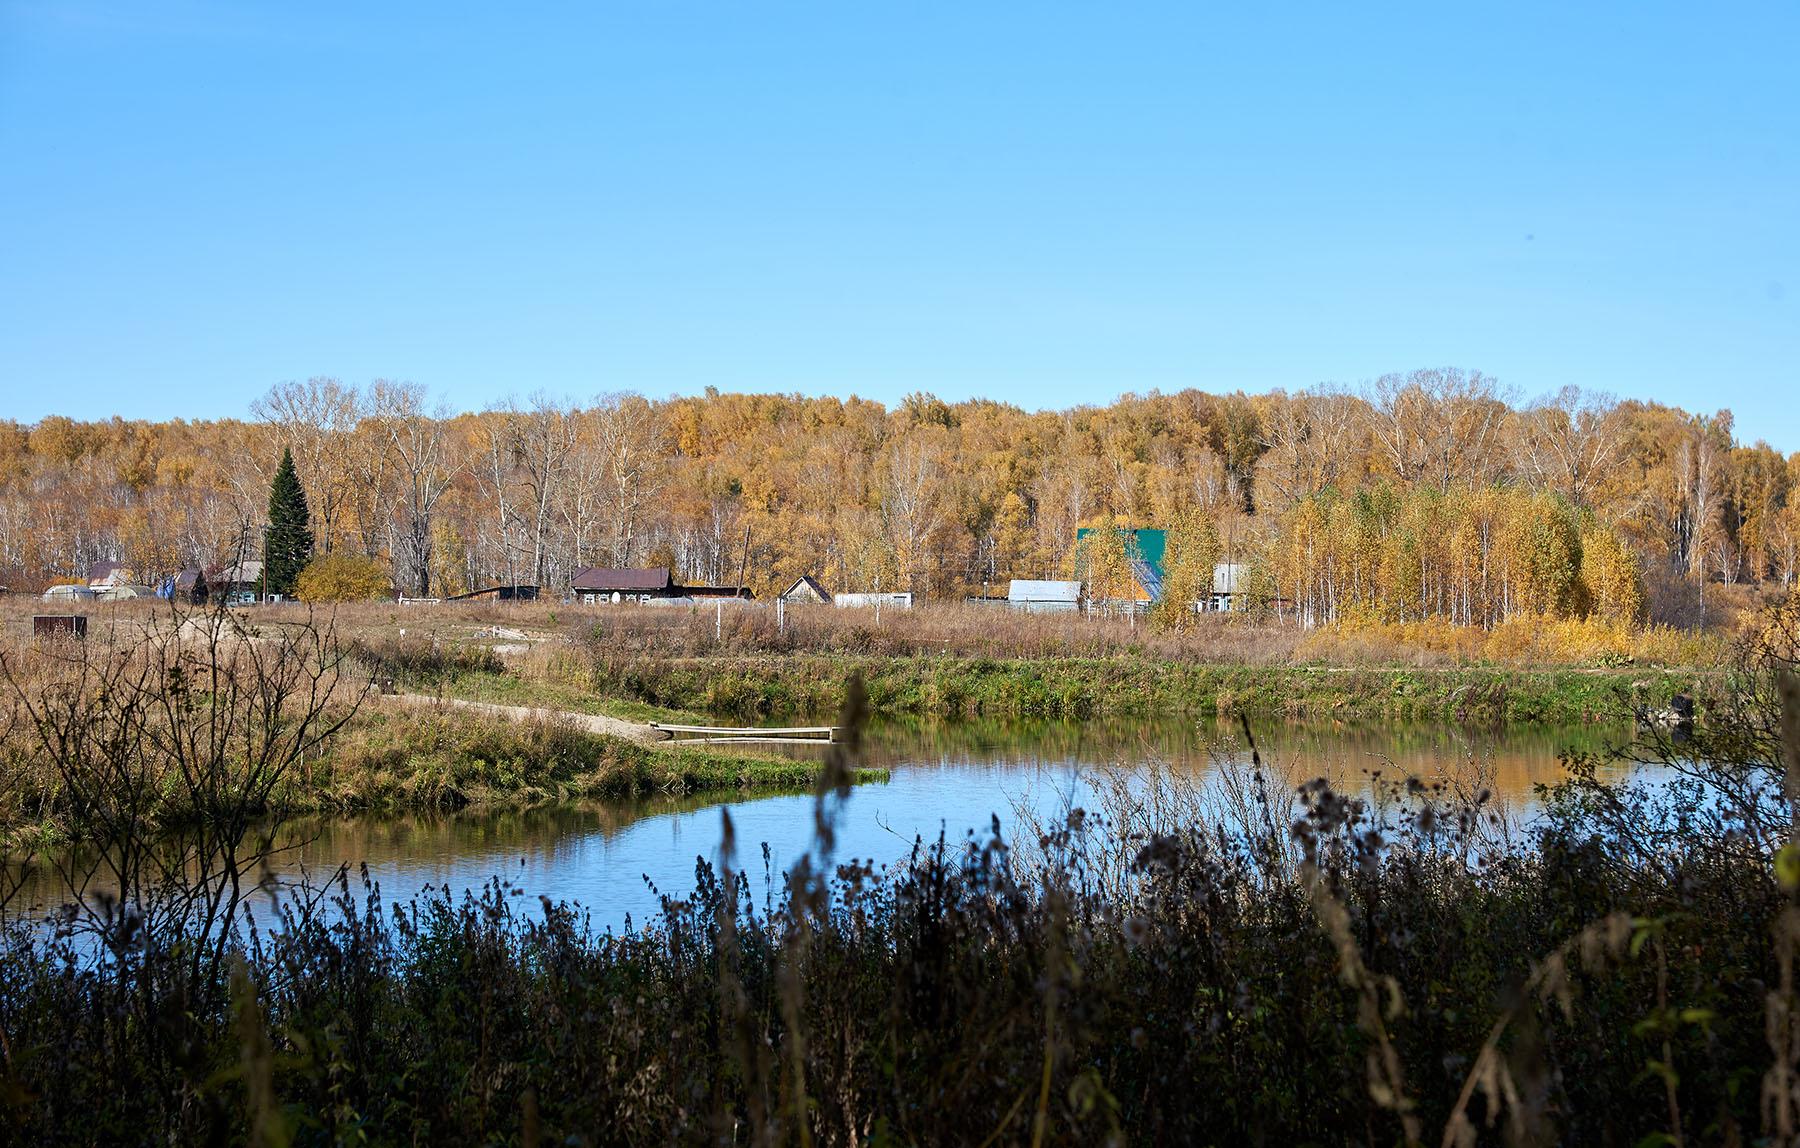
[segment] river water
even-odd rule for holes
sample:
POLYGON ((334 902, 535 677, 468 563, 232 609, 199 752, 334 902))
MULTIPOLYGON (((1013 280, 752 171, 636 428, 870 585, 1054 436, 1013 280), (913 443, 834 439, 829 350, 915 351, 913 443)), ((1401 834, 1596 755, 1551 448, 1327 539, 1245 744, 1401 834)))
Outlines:
MULTIPOLYGON (((499 876, 519 889, 527 910, 542 896, 580 903, 600 928, 645 921, 659 907, 659 893, 684 898, 694 889, 696 859, 718 860, 723 809, 735 824, 737 866, 752 871, 761 890, 765 847, 774 880, 813 844, 813 798, 808 794, 764 794, 720 799, 715 795, 495 812, 346 818, 304 826, 304 841, 283 855, 279 869, 285 877, 329 875, 340 864, 365 864, 390 903, 445 886, 456 894, 499 876)), ((884 864, 903 858, 916 839, 987 830, 995 816, 1008 837, 1027 831, 1022 817, 1056 818, 1069 805, 1090 805, 1096 777, 1145 776, 1155 768, 1204 786, 1225 762, 1249 760, 1239 732, 1185 721, 1121 723, 882 723, 869 730, 862 762, 891 769, 891 781, 856 787, 838 817, 835 861, 857 858, 884 864)), ((1630 729, 1525 729, 1474 731, 1452 726, 1362 727, 1314 723, 1261 725, 1252 732, 1273 774, 1291 780, 1327 776, 1342 789, 1367 792, 1375 770, 1387 778, 1457 776, 1495 791, 1513 817, 1527 821, 1537 805, 1532 786, 1563 777, 1560 755, 1568 751, 1600 753, 1629 740, 1630 729)))

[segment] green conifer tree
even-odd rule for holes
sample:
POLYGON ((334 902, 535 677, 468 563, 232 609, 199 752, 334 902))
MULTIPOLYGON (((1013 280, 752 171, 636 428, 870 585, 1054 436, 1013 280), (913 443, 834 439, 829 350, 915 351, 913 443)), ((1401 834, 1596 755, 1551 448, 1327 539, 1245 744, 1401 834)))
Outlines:
POLYGON ((292 596, 299 573, 311 558, 314 540, 309 525, 309 512, 305 493, 299 481, 290 450, 285 449, 271 486, 268 530, 266 538, 263 593, 271 595, 292 596))

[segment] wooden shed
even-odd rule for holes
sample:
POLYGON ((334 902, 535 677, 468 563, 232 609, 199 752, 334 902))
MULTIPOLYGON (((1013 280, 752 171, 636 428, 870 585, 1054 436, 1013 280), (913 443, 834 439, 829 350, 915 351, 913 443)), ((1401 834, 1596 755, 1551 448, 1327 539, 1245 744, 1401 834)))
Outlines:
POLYGON ((778 596, 781 601, 789 603, 806 603, 829 604, 833 603, 833 596, 813 575, 803 575, 778 596))

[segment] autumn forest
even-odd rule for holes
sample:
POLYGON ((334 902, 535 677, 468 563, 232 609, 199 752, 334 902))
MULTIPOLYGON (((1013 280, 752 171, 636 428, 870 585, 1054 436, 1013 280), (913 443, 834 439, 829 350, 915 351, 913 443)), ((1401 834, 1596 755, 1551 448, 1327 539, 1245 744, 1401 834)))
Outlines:
POLYGON ((614 393, 580 405, 539 397, 460 415, 437 407, 423 386, 379 381, 360 387, 325 378, 276 386, 253 405, 253 420, 0 423, 0 581, 19 591, 81 577, 91 562, 113 558, 153 573, 253 556, 280 452, 291 449, 308 500, 317 550, 377 560, 404 594, 447 595, 498 582, 563 587, 585 565, 667 565, 685 580, 750 584, 760 597, 809 572, 836 590, 905 589, 931 599, 1004 592, 1007 579, 1072 573, 1077 528, 1099 524, 1171 528, 1170 577, 1204 583, 1213 560, 1245 564, 1272 608, 1312 622, 1356 613, 1484 626, 1529 613, 1702 624, 1707 584, 1792 584, 1800 565, 1800 457, 1738 437, 1730 413, 1702 414, 1570 389, 1530 401, 1480 373, 1440 369, 1384 377, 1365 386, 1268 393, 1127 395, 1108 405, 1033 413, 987 400, 950 403, 920 392, 891 409, 872 400, 716 393, 658 401, 614 393))

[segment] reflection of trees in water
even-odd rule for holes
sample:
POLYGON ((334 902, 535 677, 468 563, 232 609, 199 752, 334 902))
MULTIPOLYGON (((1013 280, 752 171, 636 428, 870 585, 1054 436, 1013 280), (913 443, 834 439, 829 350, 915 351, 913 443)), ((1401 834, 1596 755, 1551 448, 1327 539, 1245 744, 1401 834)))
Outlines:
MULTIPOLYGON (((328 879, 340 865, 380 867, 438 863, 463 865, 471 859, 499 859, 560 849, 565 843, 596 835, 610 839, 640 821, 664 815, 691 812, 722 804, 737 804, 800 792, 780 789, 759 789, 752 795, 732 790, 657 797, 618 802, 585 802, 517 810, 469 809, 452 813, 373 813, 337 818, 310 817, 291 820, 278 831, 267 871, 247 874, 253 882, 274 874, 290 882, 304 869, 314 883, 328 879)), ((45 912, 68 899, 52 868, 39 868, 23 876, 14 911, 45 912)), ((503 874, 506 866, 496 863, 491 871, 503 874)))
POLYGON ((759 789, 753 795, 731 790, 681 795, 668 795, 623 802, 586 802, 501 811, 473 809, 452 813, 373 814, 293 823, 287 831, 288 865, 304 865, 316 872, 347 862, 425 861, 436 858, 464 858, 486 854, 513 855, 595 835, 610 839, 644 819, 791 794, 799 790, 759 789))
MULTIPOLYGON (((1562 777, 1561 757, 1570 751, 1597 754, 1630 741, 1630 728, 1597 727, 1476 729, 1448 724, 1366 724, 1266 720, 1252 724, 1263 755, 1289 772, 1346 781, 1374 772, 1434 777, 1481 767, 1504 797, 1529 798, 1533 785, 1562 777)), ((892 767, 913 764, 1034 767, 1045 763, 1096 766, 1133 765, 1148 760, 1160 760, 1178 769, 1205 770, 1223 757, 1249 760, 1233 721, 1125 720, 1056 721, 895 719, 876 723, 865 735, 866 765, 892 767)))

